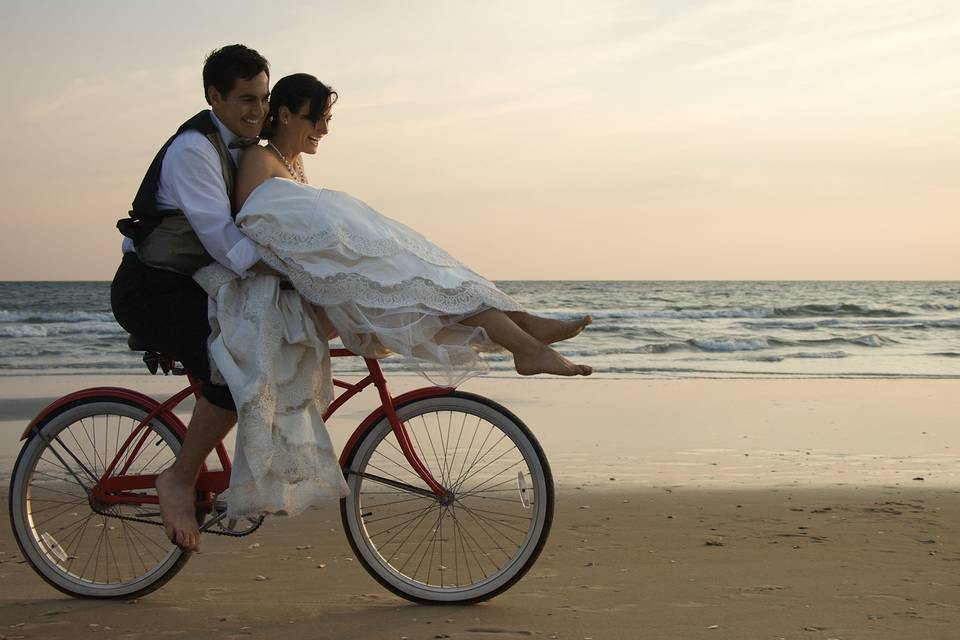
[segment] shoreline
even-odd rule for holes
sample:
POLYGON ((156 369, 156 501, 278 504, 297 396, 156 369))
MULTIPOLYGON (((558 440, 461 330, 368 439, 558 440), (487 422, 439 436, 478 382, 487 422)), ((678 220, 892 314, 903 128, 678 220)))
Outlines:
MULTIPOLYGON (((960 397, 952 380, 828 380, 680 379, 662 380, 586 378, 566 379, 481 377, 467 381, 460 389, 489 397, 516 413, 533 430, 548 456, 558 484, 657 486, 905 486, 921 483, 939 487, 960 486, 960 429, 956 428, 960 397)), ((84 384, 74 376, 0 378, 0 475, 6 475, 20 447, 19 437, 29 420, 53 399, 83 387, 114 386, 134 388, 162 400, 185 385, 183 377, 138 375, 132 376, 103 376, 84 384)), ((376 394, 368 391, 354 398, 327 422, 332 440, 338 449, 369 412, 379 405, 376 394)), ((427 384, 419 375, 390 377, 390 391, 395 395, 427 384)), ((186 423, 193 402, 189 399, 175 412, 186 423)))

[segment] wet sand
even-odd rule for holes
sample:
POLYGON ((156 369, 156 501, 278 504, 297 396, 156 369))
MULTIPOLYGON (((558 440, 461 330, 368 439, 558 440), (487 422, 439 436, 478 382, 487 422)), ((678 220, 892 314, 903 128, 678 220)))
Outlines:
MULTIPOLYGON (((5 520, 0 527, 0 630, 5 638, 72 638, 85 633, 124 639, 175 636, 327 638, 823 638, 955 638, 960 632, 960 424, 960 396, 951 380, 596 380, 472 380, 464 389, 491 396, 517 412, 537 433, 551 462, 558 487, 557 511, 549 543, 532 571, 508 592, 487 603, 470 607, 427 607, 409 604, 382 590, 351 557, 335 504, 323 505, 299 517, 270 519, 256 534, 239 540, 206 535, 202 549, 166 587, 134 603, 72 600, 49 587, 23 563, 5 520)), ((24 419, 42 399, 82 385, 79 378, 0 379, 0 455, 7 476, 24 419)), ((153 385, 151 393, 172 392, 180 381, 136 377, 119 380, 86 379, 83 384, 153 385)), ((336 441, 341 443, 366 410, 359 407, 330 425, 336 441)), ((413 378, 397 380, 395 392, 419 384, 413 378)))

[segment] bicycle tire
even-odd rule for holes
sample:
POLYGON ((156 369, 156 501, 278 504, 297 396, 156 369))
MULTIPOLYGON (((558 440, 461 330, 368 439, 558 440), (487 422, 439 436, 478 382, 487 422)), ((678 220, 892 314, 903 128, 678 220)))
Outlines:
MULTIPOLYGON (((37 425, 37 430, 22 448, 13 470, 9 495, 9 512, 14 536, 25 559, 46 582, 63 593, 79 598, 128 599, 140 597, 160 588, 182 569, 191 554, 168 540, 162 527, 110 517, 106 512, 144 518, 159 522, 159 514, 147 510, 144 505, 100 505, 96 511, 80 478, 88 479, 103 472, 127 435, 150 413, 150 409, 125 398, 104 396, 79 400, 63 407, 37 425), (94 531, 100 528, 95 552, 83 546, 92 522, 94 531), (113 547, 113 541, 125 543, 126 559, 113 547), (149 560, 138 549, 135 560, 132 545, 148 549, 149 560), (97 580, 101 556, 105 565, 103 577, 97 580), (92 575, 87 569, 96 556, 92 575), (111 576, 111 554, 116 574, 111 576)), ((138 473, 157 473, 170 464, 180 450, 181 440, 176 431, 157 416, 148 424, 150 449, 144 448, 133 460, 138 473)), ((204 514, 198 510, 197 521, 202 522, 204 514)))
POLYGON ((474 394, 455 391, 447 395, 408 402, 397 408, 421 460, 443 486, 450 488, 456 498, 448 505, 442 505, 439 500, 388 486, 359 474, 370 473, 426 488, 401 454, 386 416, 369 426, 345 461, 344 472, 352 493, 341 501, 341 516, 346 536, 359 562, 382 586, 405 599, 424 604, 468 605, 489 599, 512 587, 534 564, 546 543, 552 522, 555 490, 549 465, 536 438, 519 418, 496 402, 474 394), (416 550, 401 550, 418 531, 421 539, 416 550), (420 554, 425 536, 431 536, 428 562, 426 549, 420 554), (481 438, 484 442, 474 451, 473 444, 481 438), (400 497, 391 502, 378 496, 400 497), (406 567, 417 561, 414 571, 406 567), (460 446, 472 436, 467 447, 460 446), (404 535, 402 543, 392 542, 404 535), (445 518, 448 534, 443 533, 445 518))

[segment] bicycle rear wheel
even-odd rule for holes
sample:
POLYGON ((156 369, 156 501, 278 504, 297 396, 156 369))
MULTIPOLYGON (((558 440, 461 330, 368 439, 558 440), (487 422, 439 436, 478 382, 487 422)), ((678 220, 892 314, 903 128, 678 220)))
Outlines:
POLYGON ((488 599, 511 587, 532 566, 544 546, 552 522, 554 495, 552 476, 542 449, 528 428, 512 413, 491 400, 473 394, 454 392, 449 395, 410 402, 396 410, 420 459, 452 496, 446 503, 430 493, 406 460, 386 417, 371 426, 355 447, 344 470, 352 494, 341 500, 341 515, 350 545, 365 568, 386 588, 411 601, 435 604, 468 604, 488 599))
MULTIPOLYGON (((135 451, 133 446, 123 449, 123 444, 148 413, 148 409, 117 398, 91 398, 67 406, 38 425, 40 431, 24 445, 13 470, 9 499, 10 516, 14 535, 25 558, 46 582, 65 593, 79 597, 102 598, 136 598, 160 587, 181 569, 191 554, 167 540, 156 504, 101 504, 89 492, 117 456, 128 469, 128 474, 157 474, 173 462, 180 447, 179 435, 159 418, 155 419, 132 440, 143 444, 135 451)), ((142 495, 156 496, 156 489, 135 490, 142 495)))

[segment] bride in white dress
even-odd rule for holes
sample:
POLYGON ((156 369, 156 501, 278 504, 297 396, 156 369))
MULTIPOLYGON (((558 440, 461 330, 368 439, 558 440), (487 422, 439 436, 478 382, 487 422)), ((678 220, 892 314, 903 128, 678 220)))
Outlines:
POLYGON ((261 246, 263 261, 291 280, 302 297, 323 311, 320 319, 330 338, 336 333, 352 352, 373 358, 396 352, 449 385, 485 369, 476 352, 504 348, 512 354, 519 374, 590 375, 591 367, 572 363, 547 345, 579 334, 591 321, 589 316, 564 321, 527 314, 515 301, 415 231, 384 216, 346 193, 308 185, 300 154, 316 154, 320 140, 327 134, 337 94, 309 74, 297 74, 280 79, 273 88, 269 112, 262 136, 268 140, 267 146, 253 146, 244 152, 238 171, 235 200, 240 209, 236 220, 246 234, 261 246))
POLYGON ((273 513, 295 514, 325 496, 343 496, 348 491, 322 416, 334 396, 327 340, 337 334, 349 350, 374 359, 394 352, 439 384, 454 386, 487 367, 477 353, 505 348, 513 354, 516 370, 522 374, 590 375, 590 367, 569 362, 548 345, 577 335, 591 319, 557 320, 526 314, 515 301, 413 230, 383 216, 346 193, 307 185, 300 154, 314 153, 327 130, 336 94, 309 74, 298 74, 277 81, 264 133, 268 146, 249 148, 242 156, 236 183, 237 225, 257 244, 266 277, 240 278, 217 263, 201 269, 193 276, 211 296, 209 349, 212 374, 226 381, 237 405, 239 424, 226 508, 231 518, 273 513), (291 281, 296 291, 281 291, 280 279, 291 281))

